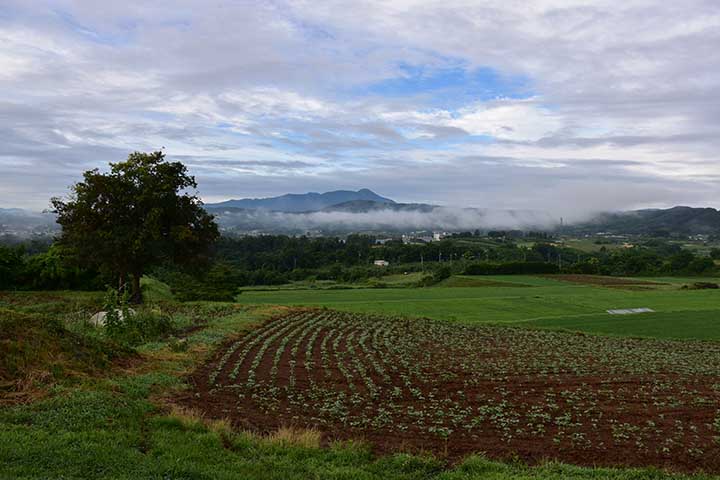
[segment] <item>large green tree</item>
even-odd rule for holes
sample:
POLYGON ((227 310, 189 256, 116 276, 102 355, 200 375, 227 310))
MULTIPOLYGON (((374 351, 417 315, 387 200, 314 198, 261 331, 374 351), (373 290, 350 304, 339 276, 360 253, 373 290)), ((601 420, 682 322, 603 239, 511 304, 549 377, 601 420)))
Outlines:
POLYGON ((67 248, 81 264, 97 267, 104 273, 117 279, 119 289, 123 290, 130 283, 132 300, 141 302, 140 278, 151 266, 170 261, 180 264, 203 260, 207 255, 210 246, 219 236, 218 228, 212 216, 205 211, 199 198, 189 190, 198 188, 193 176, 188 175, 186 167, 181 162, 167 162, 162 152, 144 153, 134 152, 123 162, 110 164, 110 172, 102 173, 96 169, 84 172, 84 180, 73 185, 68 199, 53 198, 51 201, 62 229, 60 244, 67 248))

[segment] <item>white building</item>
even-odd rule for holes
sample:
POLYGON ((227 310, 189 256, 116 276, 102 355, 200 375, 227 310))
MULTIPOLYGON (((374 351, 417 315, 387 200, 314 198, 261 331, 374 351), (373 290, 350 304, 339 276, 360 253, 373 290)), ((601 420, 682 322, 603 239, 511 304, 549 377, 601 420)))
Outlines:
POLYGON ((389 266, 389 262, 384 260, 375 260, 374 263, 375 266, 384 267, 385 267, 389 266))

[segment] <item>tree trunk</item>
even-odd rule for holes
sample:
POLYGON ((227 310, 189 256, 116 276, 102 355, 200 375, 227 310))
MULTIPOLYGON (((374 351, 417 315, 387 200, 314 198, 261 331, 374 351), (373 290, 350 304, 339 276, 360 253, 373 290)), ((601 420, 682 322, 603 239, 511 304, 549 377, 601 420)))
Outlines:
POLYGON ((125 291, 126 287, 126 274, 123 272, 119 274, 118 279, 118 285, 117 290, 119 294, 121 294, 125 291))
POLYGON ((132 289, 130 298, 130 302, 136 304, 141 304, 143 300, 142 297, 142 293, 140 284, 140 280, 142 276, 142 273, 134 273, 132 276, 132 289))

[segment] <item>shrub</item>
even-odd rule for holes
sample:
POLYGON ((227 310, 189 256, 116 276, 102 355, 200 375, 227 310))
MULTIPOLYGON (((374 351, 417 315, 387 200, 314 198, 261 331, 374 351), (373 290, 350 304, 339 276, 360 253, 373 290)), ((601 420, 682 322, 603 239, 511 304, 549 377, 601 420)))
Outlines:
POLYGON ((104 308, 106 313, 105 326, 107 336, 120 343, 127 345, 136 345, 160 338, 172 331, 172 321, 170 317, 159 310, 145 308, 136 312, 128 307, 128 291, 121 295, 115 289, 109 289, 106 296, 104 308))
POLYGON ((114 340, 127 345, 138 345, 150 341, 155 340, 169 333, 173 330, 173 324, 171 318, 167 315, 161 312, 152 310, 141 310, 123 317, 121 321, 117 321, 106 325, 108 336, 114 340))
POLYGON ((695 258, 695 259, 689 263, 687 269, 689 273, 698 274, 708 273, 714 270, 715 266, 714 262, 711 258, 705 257, 695 258))
POLYGON ((239 285, 255 284, 247 279, 249 272, 239 272, 224 264, 216 264, 206 272, 193 275, 178 271, 166 271, 158 272, 161 279, 170 286, 172 293, 178 301, 196 301, 200 300, 213 301, 232 301, 238 293, 237 289, 239 285))
POLYGON ((448 278, 452 275, 452 270, 447 266, 442 266, 436 270, 433 275, 434 279, 438 282, 448 278))
POLYGON ((452 275, 452 271, 450 267, 444 266, 440 266, 433 274, 424 276, 418 283, 418 286, 422 287, 426 287, 430 286, 435 285, 448 278, 452 275))

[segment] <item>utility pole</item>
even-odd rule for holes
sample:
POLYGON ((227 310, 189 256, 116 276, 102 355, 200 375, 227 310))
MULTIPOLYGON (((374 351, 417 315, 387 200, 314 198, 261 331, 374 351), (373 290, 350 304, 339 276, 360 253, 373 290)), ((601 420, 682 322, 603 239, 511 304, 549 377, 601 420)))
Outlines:
POLYGON ((421 264, 421 271, 424 272, 424 258, 422 253, 420 254, 421 264))

